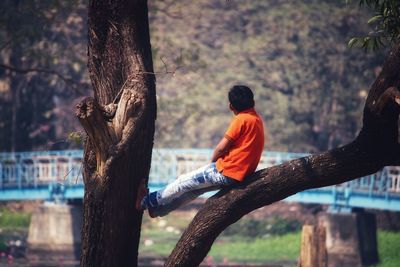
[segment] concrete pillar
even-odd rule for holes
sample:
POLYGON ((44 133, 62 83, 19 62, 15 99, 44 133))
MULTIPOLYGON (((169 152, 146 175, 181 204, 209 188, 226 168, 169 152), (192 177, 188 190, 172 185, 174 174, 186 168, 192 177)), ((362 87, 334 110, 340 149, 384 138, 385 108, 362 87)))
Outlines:
POLYGON ((80 258, 81 240, 82 216, 82 206, 76 206, 64 204, 46 203, 37 208, 32 215, 27 242, 27 256, 31 261, 40 260, 53 260, 57 261, 62 260, 77 260, 80 258))
POLYGON ((301 266, 308 266, 306 263, 312 259, 322 258, 326 257, 326 260, 321 260, 317 267, 359 267, 372 265, 378 263, 379 260, 377 250, 376 225, 375 215, 361 211, 354 213, 323 213, 318 216, 318 224, 315 228, 319 231, 310 231, 303 233, 305 245, 302 244, 301 259, 301 266), (308 240, 317 240, 325 242, 325 249, 320 247, 316 248, 309 248, 319 242, 309 242, 308 240), (324 255, 314 255, 316 251, 319 253, 324 253, 324 255), (324 233, 323 238, 320 233, 321 231, 324 233))
POLYGON ((299 267, 326 267, 326 262, 327 258, 326 251, 326 244, 325 229, 322 227, 317 227, 313 225, 303 225, 302 231, 301 244, 301 253, 300 258, 299 267))

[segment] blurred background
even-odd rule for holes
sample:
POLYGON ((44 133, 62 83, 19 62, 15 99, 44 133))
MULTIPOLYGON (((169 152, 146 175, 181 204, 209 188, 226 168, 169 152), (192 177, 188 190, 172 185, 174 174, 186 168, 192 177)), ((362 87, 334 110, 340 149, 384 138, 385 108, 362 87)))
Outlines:
MULTIPOLYGON (((363 106, 370 86, 379 73, 386 53, 385 49, 372 52, 346 46, 351 37, 366 35, 370 29, 366 23, 372 14, 368 9, 359 7, 357 3, 347 4, 345 0, 270 0, 234 1, 214 0, 182 1, 167 0, 163 1, 149 1, 152 50, 157 82, 158 115, 156 122, 155 148, 213 148, 223 135, 233 116, 228 107, 227 91, 235 84, 246 84, 255 92, 256 109, 264 120, 266 131, 266 150, 283 152, 314 153, 342 145, 354 139, 360 129, 363 106)), ((87 55, 87 1, 23 0, 2 0, 0 7, 0 152, 39 151, 81 149, 82 129, 74 114, 75 106, 83 97, 93 95, 86 67, 87 55)), ((327 207, 319 205, 287 204, 283 202, 249 215, 241 224, 228 229, 218 242, 207 260, 211 263, 218 262, 278 263, 282 266, 295 266, 299 253, 301 224, 314 220, 313 215, 327 207)), ((23 250, 32 212, 42 201, 0 202, 0 265, 19 264, 26 266, 23 250)), ((176 218, 151 221, 145 218, 141 249, 142 255, 155 258, 167 256, 197 207, 200 201, 177 213, 176 218)), ((397 212, 378 212, 378 232, 381 266, 400 266, 400 259, 397 253, 400 249, 400 218, 397 212)), ((54 266, 65 264, 53 262, 54 266)))
MULTIPOLYGON (((363 49, 347 48, 349 38, 367 33, 369 28, 366 22, 371 14, 367 10, 354 5, 346 5, 345 1, 281 0, 257 1, 192 1, 150 1, 151 38, 157 81, 158 116, 155 147, 212 148, 224 134, 232 116, 228 108, 227 92, 232 85, 239 83, 246 84, 254 90, 257 110, 264 119, 268 133, 267 148, 273 150, 296 152, 312 152, 323 151, 352 140, 360 129, 363 105, 370 85, 374 80, 384 59, 384 51, 366 53, 363 49)), ((86 1, 2 1, 0 38, 1 43, 0 90, 1 111, 0 116, 0 151, 49 150, 71 148, 75 145, 67 140, 69 133, 82 130, 74 116, 74 107, 79 98, 92 94, 86 67, 87 20, 86 1)))

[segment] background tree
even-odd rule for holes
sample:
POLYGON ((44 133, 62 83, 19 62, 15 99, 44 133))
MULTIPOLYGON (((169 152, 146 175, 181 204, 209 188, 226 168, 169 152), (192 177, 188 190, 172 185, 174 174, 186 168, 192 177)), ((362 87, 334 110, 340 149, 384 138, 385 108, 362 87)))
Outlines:
MULTIPOLYGON (((267 142, 269 150, 297 152, 319 152, 350 141, 355 137, 361 124, 360 115, 370 82, 382 63, 383 52, 365 54, 364 50, 346 49, 346 42, 352 36, 358 36, 368 31, 368 27, 360 22, 367 21, 369 14, 365 8, 361 10, 346 7, 343 3, 319 0, 246 1, 203 0, 188 2, 167 0, 150 2, 150 20, 153 58, 158 79, 158 118, 156 125, 155 147, 191 147, 212 148, 219 139, 231 117, 224 101, 229 84, 246 83, 255 90, 257 109, 267 124, 268 131, 267 142), (199 123, 208 125, 208 131, 204 131, 195 126, 199 123)), ((2 111, 0 127, 0 150, 11 151, 11 136, 15 136, 17 150, 33 150, 64 149, 78 146, 64 141, 68 133, 80 130, 79 124, 68 108, 83 95, 89 95, 86 63, 86 1, 65 2, 43 1, 18 1, 19 9, 8 7, 15 5, 16 1, 4 1, 0 24, 0 48, 4 45, 0 76, 0 98, 2 111), (15 80, 24 81, 20 107, 16 113, 17 124, 22 129, 15 135, 11 135, 11 108, 17 103, 11 99, 17 88, 10 85, 13 76, 18 76, 15 80), (25 60, 24 66, 11 66, 9 62, 10 51, 20 49, 23 53, 18 57, 25 60), (19 36, 22 41, 8 42, 7 36, 19 36), (2 65, 8 65, 24 71, 18 73, 2 65), (48 72, 29 71, 43 69, 48 72), (32 84, 40 84, 35 90, 32 84), (32 95, 33 90, 39 93, 32 95)))
POLYGON ((342 2, 308 0, 304 1, 283 0, 277 1, 215 1, 202 0, 188 3, 168 0, 151 4, 156 7, 150 12, 155 69, 164 69, 160 56, 170 67, 181 66, 173 76, 163 75, 158 77, 158 102, 159 106, 155 146, 160 147, 213 147, 218 141, 228 125, 231 115, 226 107, 226 93, 229 86, 235 83, 246 83, 255 91, 257 110, 264 119, 268 130, 267 143, 268 150, 299 152, 319 152, 348 142, 356 136, 361 124, 360 116, 372 77, 376 77, 375 73, 382 63, 384 52, 366 54, 363 50, 347 49, 346 44, 351 37, 368 31, 368 26, 361 22, 368 20, 369 13, 365 9, 349 8, 342 2), (207 132, 200 129, 197 124, 207 124, 207 132), (167 25, 174 25, 173 30, 167 25))
MULTIPOLYGON (((360 37, 356 37, 352 38, 349 42, 349 46, 351 47, 355 45, 358 45, 366 49, 376 50, 388 44, 390 44, 399 40, 400 32, 400 5, 398 1, 394 0, 360 0, 359 3, 360 6, 365 6, 373 10, 374 16, 369 19, 367 23, 373 27, 372 31, 369 32, 367 36, 360 37)), ((352 2, 349 0, 345 1, 348 2, 352 2)))
POLYGON ((1 10, 0 21, 0 93, 0 115, 0 151, 23 151, 35 149, 51 149, 49 140, 53 141, 64 134, 62 127, 63 121, 63 108, 66 102, 70 102, 72 98, 85 94, 86 90, 84 66, 84 50, 79 49, 82 44, 81 37, 86 26, 81 17, 86 8, 82 1, 2 1, 0 5, 1 10))

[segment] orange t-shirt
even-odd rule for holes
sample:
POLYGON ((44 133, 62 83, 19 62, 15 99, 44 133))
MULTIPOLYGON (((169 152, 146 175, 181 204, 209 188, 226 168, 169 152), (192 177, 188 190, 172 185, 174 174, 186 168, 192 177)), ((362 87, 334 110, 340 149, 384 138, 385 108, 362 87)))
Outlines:
POLYGON ((239 181, 241 181, 248 175, 255 171, 260 160, 264 147, 264 129, 262 120, 253 108, 250 108, 239 113, 235 116, 228 129, 225 134, 226 138, 234 143, 228 153, 221 157, 216 162, 216 169, 224 175, 239 181))

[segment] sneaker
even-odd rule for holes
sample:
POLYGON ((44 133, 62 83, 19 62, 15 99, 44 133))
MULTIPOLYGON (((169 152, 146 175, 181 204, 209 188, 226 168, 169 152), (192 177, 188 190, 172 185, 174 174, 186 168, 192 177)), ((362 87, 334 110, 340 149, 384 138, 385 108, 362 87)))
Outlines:
POLYGON ((159 216, 155 213, 155 212, 152 207, 149 207, 148 209, 148 213, 151 218, 155 218, 159 216))

